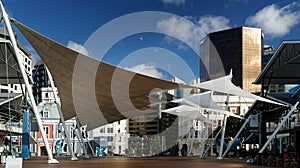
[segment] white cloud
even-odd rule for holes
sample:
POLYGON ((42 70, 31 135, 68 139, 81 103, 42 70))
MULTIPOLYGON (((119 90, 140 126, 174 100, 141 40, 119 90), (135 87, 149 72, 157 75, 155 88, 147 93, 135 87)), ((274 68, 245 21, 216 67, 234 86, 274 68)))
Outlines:
POLYGON ((140 64, 129 68, 125 68, 125 69, 141 74, 157 78, 162 79, 164 78, 164 75, 160 72, 158 70, 155 66, 142 64, 140 64))
POLYGON ((259 27, 262 29, 265 35, 269 35, 272 38, 281 37, 289 33, 292 28, 299 23, 300 19, 300 8, 299 3, 295 2, 281 8, 274 4, 267 6, 259 11, 253 16, 248 17, 246 20, 246 24, 249 25, 259 27))
POLYGON ((230 20, 223 16, 206 15, 208 16, 203 16, 199 18, 198 23, 199 28, 204 32, 207 33, 218 31, 230 28, 229 24, 230 20))
POLYGON ((185 4, 186 0, 159 0, 166 4, 174 5, 178 5, 176 6, 183 4, 185 4))
MULTIPOLYGON (((198 43, 199 39, 201 39, 202 36, 203 38, 203 34, 200 29, 191 22, 183 18, 175 17, 171 17, 171 18, 157 22, 157 29, 166 34, 175 37, 183 42, 187 43, 187 44, 192 46, 195 47, 194 45, 198 43)), ((170 38, 166 37, 166 39, 168 43, 169 43, 174 41, 170 38)), ((180 44, 179 48, 182 47, 180 44)))
MULTIPOLYGON (((211 15, 209 16, 205 16, 198 18, 188 17, 184 18, 176 17, 172 17, 168 19, 157 22, 157 29, 166 34, 175 37, 190 46, 197 50, 198 50, 200 40, 205 37, 208 33, 225 29, 229 28, 229 19, 228 19, 223 16, 215 16, 211 15), (192 22, 187 19, 189 19, 194 21, 198 24, 195 24, 192 22)), ((168 38, 166 38, 169 43, 173 40, 169 38, 168 38)), ((182 48, 182 45, 179 44, 178 49, 182 48)))
POLYGON ((82 45, 72 41, 68 41, 67 47, 76 51, 83 54, 88 55, 89 55, 89 53, 87 49, 82 45))

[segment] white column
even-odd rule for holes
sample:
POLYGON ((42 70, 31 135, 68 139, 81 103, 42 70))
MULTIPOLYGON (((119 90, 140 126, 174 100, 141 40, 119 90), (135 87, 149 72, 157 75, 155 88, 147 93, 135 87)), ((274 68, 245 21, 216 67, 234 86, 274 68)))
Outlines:
MULTIPOLYGON (((224 117, 222 131, 220 146, 219 153, 219 157, 216 159, 223 159, 222 156, 223 150, 224 136, 225 138, 226 127, 228 115, 225 114, 224 117)), ((226 108, 225 110, 229 109, 228 108, 229 100, 229 94, 227 94, 226 103, 227 103, 225 107, 226 108)))
POLYGON ((79 135, 78 140, 79 138, 79 143, 81 144, 81 148, 83 149, 85 156, 85 158, 89 158, 88 153, 87 155, 87 150, 85 146, 84 140, 81 133, 81 128, 80 130, 81 126, 82 125, 80 125, 78 117, 74 117, 76 118, 77 130, 79 135))
POLYGON ((250 115, 245 121, 244 123, 234 138, 231 142, 222 156, 222 159, 224 157, 231 147, 233 143, 238 137, 242 131, 245 127, 248 122, 249 122, 250 118, 252 115, 250 115))
POLYGON ((53 157, 53 155, 48 142, 45 131, 44 132, 42 121, 39 114, 35 100, 33 96, 31 88, 27 75, 25 71, 24 65, 22 63, 21 56, 19 53, 19 49, 17 46, 16 40, 10 24, 9 17, 6 12, 1 1, 0 0, 0 4, 2 12, 2 16, 4 20, 5 24, 6 27, 9 34, 12 45, 17 58, 18 65, 20 69, 25 85, 26 89, 28 92, 28 96, 29 96, 33 111, 36 117, 37 121, 41 134, 47 153, 49 158, 48 163, 60 163, 55 159, 53 157))

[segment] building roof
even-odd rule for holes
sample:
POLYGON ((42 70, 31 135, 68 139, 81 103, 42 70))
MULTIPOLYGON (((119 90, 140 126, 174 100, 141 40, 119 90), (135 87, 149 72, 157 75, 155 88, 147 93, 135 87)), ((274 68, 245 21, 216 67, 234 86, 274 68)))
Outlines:
POLYGON ((300 41, 283 41, 271 59, 265 67, 258 76, 256 80, 255 79, 254 84, 261 84, 264 79, 264 83, 275 84, 299 84, 300 82, 300 41))
POLYGON ((157 111, 157 109, 152 109, 148 106, 153 103, 148 96, 148 94, 164 90, 176 89, 180 87, 188 87, 188 86, 159 79, 139 74, 120 68, 108 64, 94 59, 63 46, 34 31, 18 22, 14 21, 15 25, 35 49, 46 65, 53 77, 59 92, 62 104, 62 112, 65 120, 77 116, 82 125, 87 125, 87 131, 109 123, 126 118, 129 118, 157 111))

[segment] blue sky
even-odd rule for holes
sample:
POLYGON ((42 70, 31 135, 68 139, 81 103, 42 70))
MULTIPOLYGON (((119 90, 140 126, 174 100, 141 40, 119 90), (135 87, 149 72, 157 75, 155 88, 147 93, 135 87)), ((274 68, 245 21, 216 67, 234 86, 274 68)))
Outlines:
MULTIPOLYGON (((265 44, 272 45, 277 48, 282 40, 298 40, 300 32, 299 26, 300 16, 300 3, 289 0, 274 1, 272 0, 213 0, 209 1, 191 0, 95 0, 80 1, 78 0, 66 1, 53 0, 51 1, 29 0, 25 1, 17 0, 2 0, 3 3, 9 15, 24 24, 59 43, 87 54, 95 58, 114 65, 152 75, 160 78, 167 79, 171 76, 177 76, 187 82, 199 76, 199 41, 208 33, 215 31, 242 26, 258 27, 262 29, 265 36, 265 44), (154 14, 160 14, 159 19, 151 17, 153 16, 145 11, 155 11, 154 14), (147 30, 147 23, 156 21, 155 25, 147 30), (133 13, 139 12, 138 17, 134 20, 133 13), (113 42, 111 46, 105 46, 109 42, 113 42), (125 29, 129 29, 134 32, 128 33, 125 29)), ((24 41, 25 45, 30 52, 38 59, 36 54, 32 48, 24 41)))

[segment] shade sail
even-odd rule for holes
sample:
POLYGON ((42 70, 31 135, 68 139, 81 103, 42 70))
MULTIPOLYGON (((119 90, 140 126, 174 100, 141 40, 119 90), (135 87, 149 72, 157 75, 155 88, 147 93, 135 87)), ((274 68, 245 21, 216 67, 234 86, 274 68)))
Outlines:
POLYGON ((190 95, 190 96, 175 100, 171 101, 177 103, 188 104, 192 103, 197 105, 201 107, 202 108, 210 109, 215 110, 224 110, 223 108, 219 106, 214 102, 212 101, 211 92, 212 91, 208 91, 206 92, 202 92, 204 93, 190 95))
POLYGON ((163 112, 171 114, 188 118, 205 122, 212 124, 213 124, 213 122, 205 117, 205 116, 201 114, 198 108, 186 105, 181 105, 176 107, 160 111, 163 112))
POLYGON ((66 120, 71 118, 77 115, 81 125, 87 125, 87 131, 99 126, 119 120, 153 112, 148 106, 152 103, 148 96, 150 93, 172 89, 176 89, 180 87, 189 87, 187 86, 139 74, 120 68, 108 64, 79 53, 63 46, 34 31, 18 22, 14 20, 14 24, 31 44, 45 63, 53 77, 55 83, 58 88, 62 104, 61 105, 63 115, 66 120))
POLYGON ((199 87, 199 88, 213 91, 239 96, 248 98, 265 102, 274 104, 283 105, 283 104, 267 99, 250 93, 236 86, 232 83, 232 73, 229 75, 215 79, 197 84, 193 85, 194 86, 199 87))
POLYGON ((175 100, 172 102, 178 102, 176 103, 186 104, 194 107, 196 108, 200 107, 199 108, 207 109, 216 112, 222 113, 222 114, 231 116, 236 118, 240 118, 242 119, 244 117, 241 117, 238 115, 232 113, 223 109, 223 108, 219 106, 214 102, 213 102, 211 97, 211 93, 210 91, 202 93, 191 95, 187 97, 175 100))

